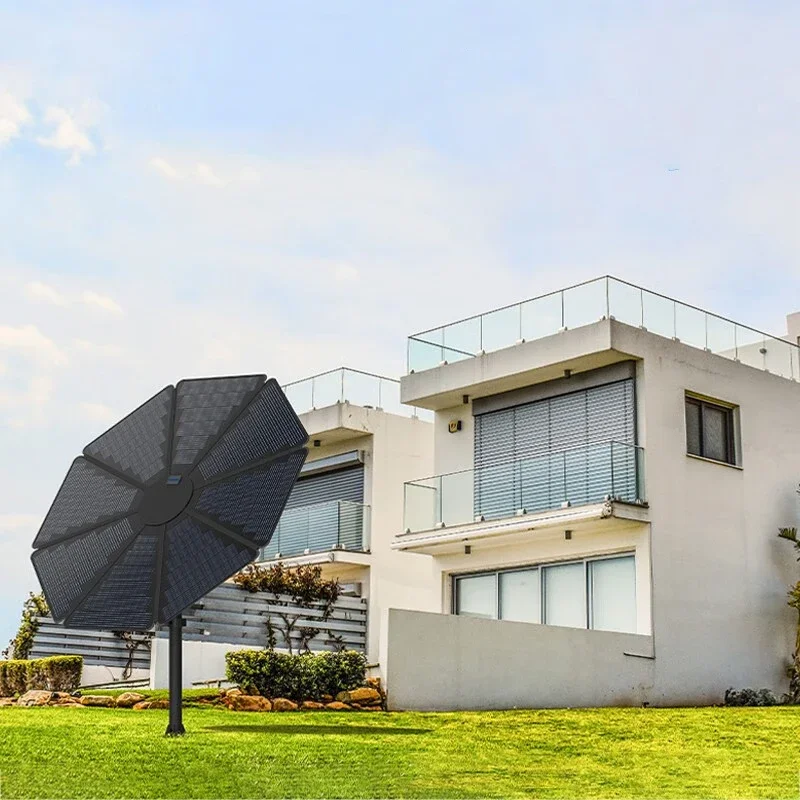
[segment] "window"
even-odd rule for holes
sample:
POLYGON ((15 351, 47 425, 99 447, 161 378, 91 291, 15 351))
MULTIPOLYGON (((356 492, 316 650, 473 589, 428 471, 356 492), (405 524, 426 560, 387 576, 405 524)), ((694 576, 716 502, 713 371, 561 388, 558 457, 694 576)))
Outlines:
POLYGON ((730 464, 736 464, 734 437, 734 408, 717 404, 688 395, 685 400, 686 414, 687 453, 730 464))
POLYGON ((627 555, 498 571, 453 577, 454 607, 455 614, 495 619, 624 632, 636 632, 635 557, 627 555))

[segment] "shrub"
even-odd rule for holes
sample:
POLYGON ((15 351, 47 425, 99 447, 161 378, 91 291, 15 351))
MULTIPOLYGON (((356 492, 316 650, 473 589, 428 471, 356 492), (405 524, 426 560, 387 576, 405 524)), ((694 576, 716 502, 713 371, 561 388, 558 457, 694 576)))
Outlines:
POLYGON ((75 691, 80 685, 83 661, 81 656, 67 655, 31 660, 12 660, 0 661, 0 696, 11 696, 35 689, 54 691, 75 691))
POLYGON ((319 700, 325 694, 334 696, 339 692, 357 688, 365 683, 366 659, 362 653, 351 651, 291 654, 268 650, 254 651, 234 651, 226 654, 226 674, 228 680, 239 685, 246 693, 257 693, 267 697, 283 697, 297 701, 309 699, 319 700))
POLYGON ((23 605, 22 615, 19 627, 14 639, 10 641, 9 646, 3 652, 4 656, 21 660, 28 659, 32 648, 35 635, 39 627, 38 617, 49 616, 49 610, 43 594, 30 593, 23 605))
POLYGON ((724 702, 726 706, 774 706, 779 704, 778 700, 772 692, 768 689, 759 689, 761 690, 748 689, 736 690, 730 687, 725 693, 724 702))

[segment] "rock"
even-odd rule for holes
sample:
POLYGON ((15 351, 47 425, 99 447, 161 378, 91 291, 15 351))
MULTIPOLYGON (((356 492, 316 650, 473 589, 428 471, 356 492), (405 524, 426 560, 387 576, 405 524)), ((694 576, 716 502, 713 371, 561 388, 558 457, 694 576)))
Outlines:
POLYGON ((150 708, 153 701, 145 700, 137 703, 132 706, 133 710, 146 710, 150 708))
POLYGON ((273 711, 283 712, 284 711, 294 711, 298 709, 298 705, 292 701, 284 698, 276 698, 272 704, 273 711))
POLYGON ((81 704, 78 699, 74 698, 68 698, 64 699, 59 699, 55 701, 51 701, 50 706, 59 707, 86 707, 81 704))
POLYGON ((114 707, 115 703, 114 698, 109 696, 91 695, 85 695, 80 698, 80 704, 85 706, 94 707, 114 707))
POLYGON ((0 707, 7 706, 11 706, 16 704, 15 699, 10 697, 0 697, 0 707))
POLYGON ((323 694, 321 698, 323 704, 326 704, 334 701, 336 699, 331 695, 327 694, 323 694))
POLYGON ((268 699, 260 696, 244 695, 241 694, 226 698, 226 705, 233 711, 268 712, 272 710, 272 705, 268 699))
POLYGON ((47 705, 50 701, 53 695, 53 692, 42 690, 30 690, 21 695, 20 698, 16 701, 16 705, 23 707, 42 706, 47 705))
POLYGON ((371 677, 366 679, 366 685, 380 692, 381 692, 381 677, 371 677))
POLYGON ((336 701, 360 705, 370 705, 382 703, 382 696, 376 689, 369 687, 361 687, 356 689, 339 693, 336 697, 336 701))
POLYGON ((150 709, 169 709, 169 699, 167 698, 158 699, 152 700, 150 705, 150 709))
POLYGON ((320 710, 324 708, 324 704, 319 702, 313 701, 305 701, 300 705, 300 710, 320 710))
POLYGON ((335 701, 330 703, 325 704, 325 709, 332 711, 351 711, 354 709, 352 707, 340 701, 335 701))
POLYGON ((120 708, 132 708, 135 704, 145 700, 146 696, 137 692, 125 692, 116 698, 116 706, 120 708))
POLYGON ((363 706, 359 707, 359 711, 372 712, 381 712, 384 710, 382 705, 372 705, 368 706, 363 706))
POLYGON ((223 690, 225 697, 231 697, 243 695, 243 692, 237 688, 227 690, 223 690))

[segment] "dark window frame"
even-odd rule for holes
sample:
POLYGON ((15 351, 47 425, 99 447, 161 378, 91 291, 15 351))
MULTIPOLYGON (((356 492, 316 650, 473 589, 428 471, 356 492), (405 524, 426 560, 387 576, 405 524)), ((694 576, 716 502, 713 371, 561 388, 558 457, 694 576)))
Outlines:
POLYGON ((720 463, 737 466, 737 452, 735 436, 735 407, 718 402, 708 400, 686 393, 685 398, 684 415, 686 430, 686 438, 687 454, 720 463), (705 415, 706 409, 711 409, 716 412, 723 412, 725 419, 725 459, 720 459, 706 454, 705 423, 705 415), (699 408, 699 428, 698 432, 699 452, 692 452, 690 449, 688 422, 688 409, 690 405, 699 408))

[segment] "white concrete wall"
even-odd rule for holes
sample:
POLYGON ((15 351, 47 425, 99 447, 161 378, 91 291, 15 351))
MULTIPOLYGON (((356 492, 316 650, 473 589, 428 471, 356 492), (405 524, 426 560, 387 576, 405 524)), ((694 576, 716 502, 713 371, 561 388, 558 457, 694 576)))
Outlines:
MULTIPOLYGON (((183 645, 183 688, 190 688, 195 684, 207 681, 225 679, 225 654, 232 651, 261 648, 207 642, 185 641, 183 645)), ((169 680, 169 638, 155 638, 152 643, 150 678, 150 688, 159 689, 168 688, 169 680)))
POLYGON ((650 697, 653 680, 653 660, 628 655, 624 652, 648 655, 652 646, 651 637, 436 614, 390 610, 388 625, 388 703, 392 710, 456 710, 640 705, 650 697))
MULTIPOLYGON (((89 687, 123 680, 122 675, 123 667, 112 667, 100 665, 92 665, 84 664, 82 671, 81 684, 82 687, 89 687)), ((135 668, 125 680, 146 680, 149 676, 149 672, 145 669, 135 668)))

